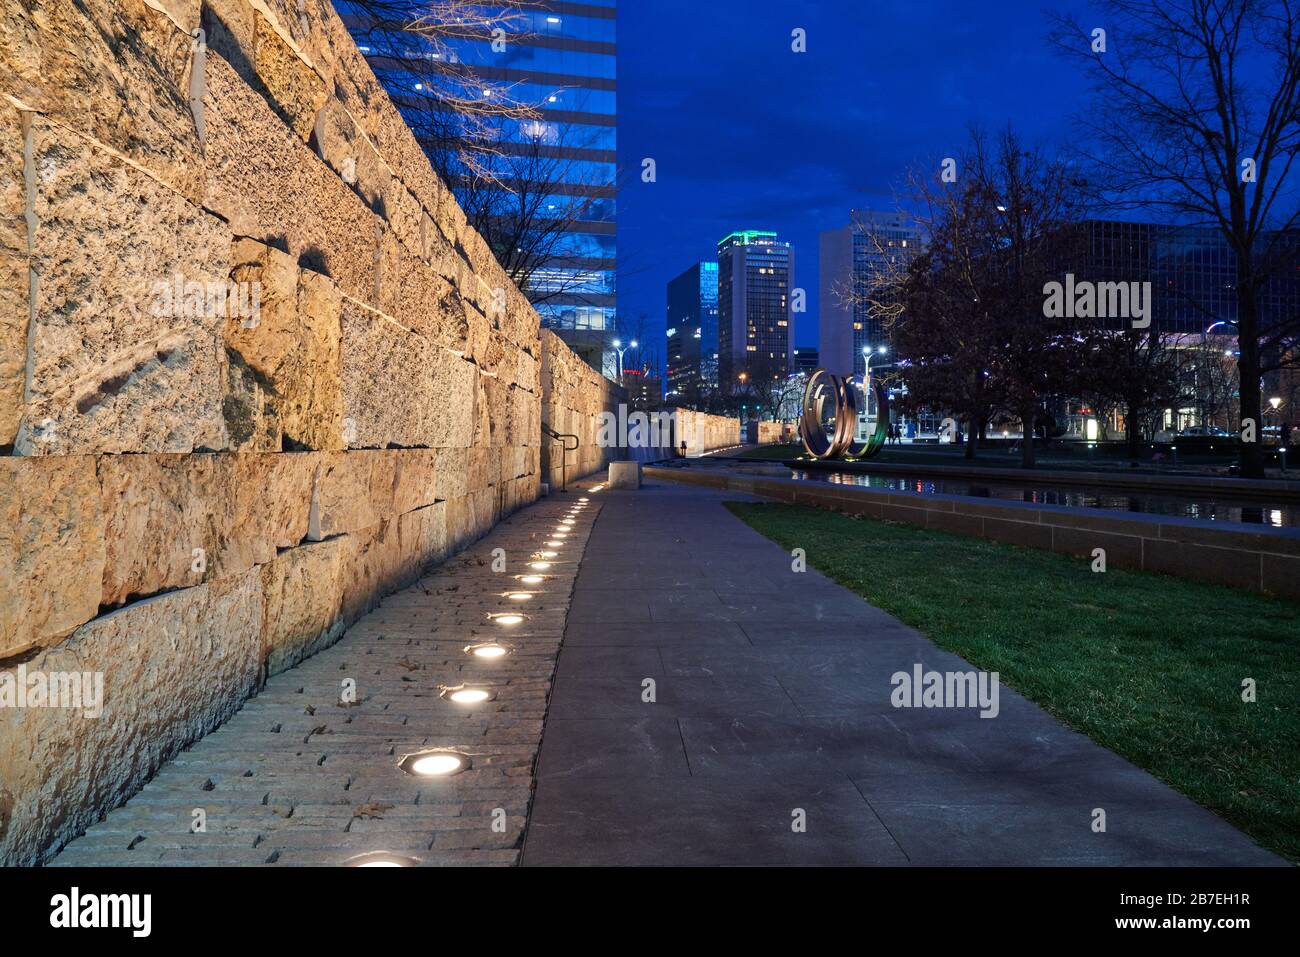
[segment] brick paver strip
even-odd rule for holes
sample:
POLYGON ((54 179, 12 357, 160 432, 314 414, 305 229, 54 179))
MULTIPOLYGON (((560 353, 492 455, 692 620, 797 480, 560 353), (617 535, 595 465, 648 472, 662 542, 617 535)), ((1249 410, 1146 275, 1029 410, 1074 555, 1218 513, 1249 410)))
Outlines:
POLYGON ((69 845, 51 862, 55 866, 172 865, 333 865, 367 853, 387 852, 430 865, 512 865, 518 862, 546 706, 579 559, 600 506, 598 495, 580 512, 543 585, 521 585, 516 577, 583 493, 575 490, 543 500, 503 520, 484 538, 436 568, 413 587, 385 598, 381 607, 355 624, 336 644, 274 678, 226 724, 174 758, 135 796, 69 845), (453 748, 471 756, 472 768, 447 778, 417 778, 398 769, 401 756, 428 748, 453 748), (464 684, 489 687, 497 696, 482 704, 464 707, 442 698, 439 689, 464 684), (497 640, 511 647, 511 654, 493 661, 468 655, 466 645, 497 640), (487 615, 502 612, 524 613, 528 620, 511 628, 491 623, 487 615), (539 591, 533 600, 516 603, 504 598, 507 590, 539 591), (356 682, 356 704, 342 704, 343 680, 356 682), (493 550, 505 549, 505 572, 492 571, 493 550), (196 809, 206 814, 206 833, 191 833, 196 809))

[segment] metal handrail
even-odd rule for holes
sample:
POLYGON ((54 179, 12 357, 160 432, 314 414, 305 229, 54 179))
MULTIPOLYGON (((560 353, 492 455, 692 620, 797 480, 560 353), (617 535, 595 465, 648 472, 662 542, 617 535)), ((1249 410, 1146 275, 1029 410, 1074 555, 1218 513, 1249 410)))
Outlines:
POLYGON ((576 451, 580 446, 580 438, 576 435, 557 432, 544 422, 540 424, 543 430, 552 440, 560 443, 562 447, 561 465, 562 469, 562 491, 567 491, 567 452, 576 451), (567 442, 568 439, 572 439, 574 444, 570 447, 567 442))

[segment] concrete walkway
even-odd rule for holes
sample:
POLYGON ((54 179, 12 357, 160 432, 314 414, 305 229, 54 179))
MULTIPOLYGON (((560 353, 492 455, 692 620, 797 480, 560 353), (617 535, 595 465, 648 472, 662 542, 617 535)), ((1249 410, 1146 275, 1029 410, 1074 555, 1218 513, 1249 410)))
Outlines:
POLYGON ((894 709, 890 677, 899 670, 968 671, 971 666, 812 570, 794 574, 789 554, 727 513, 720 502, 737 494, 661 483, 634 493, 606 491, 576 581, 542 742, 537 787, 522 857, 524 865, 899 864, 934 865, 1248 865, 1285 863, 1224 822, 1003 687, 998 718, 982 720, 974 709, 894 709), (1106 832, 1093 832, 1094 808, 1106 811, 1106 832), (654 702, 645 702, 647 678, 653 680, 654 702))

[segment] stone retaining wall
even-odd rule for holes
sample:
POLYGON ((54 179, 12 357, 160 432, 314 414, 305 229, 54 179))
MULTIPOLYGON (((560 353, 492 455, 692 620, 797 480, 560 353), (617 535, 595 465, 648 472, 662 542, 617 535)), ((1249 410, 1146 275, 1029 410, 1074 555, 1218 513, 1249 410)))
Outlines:
POLYGON ((745 441, 751 444, 776 444, 793 439, 793 429, 784 423, 777 421, 759 421, 751 420, 745 424, 745 441))
POLYGON ((228 717, 267 677, 331 642, 366 609, 536 495, 541 476, 539 319, 471 228, 327 2, 315 0, 29 0, 0 10, 0 509, 0 699, 19 673, 102 672, 104 712, 96 718, 69 709, 0 707, 0 863, 37 863, 141 785, 167 757, 228 717))
POLYGON ((718 449, 733 447, 741 443, 741 422, 737 417, 718 416, 680 408, 674 410, 676 439, 679 445, 684 440, 687 444, 687 457, 693 457, 718 449))
POLYGON ((983 538, 1014 545, 1058 552, 1092 562, 1094 549, 1105 549, 1107 565, 1135 568, 1300 600, 1300 534, 1293 530, 1207 522, 1164 516, 1006 502, 972 497, 899 492, 781 478, 766 478, 715 469, 647 469, 647 476, 750 493, 779 500, 983 538))
POLYGON ((559 489, 566 478, 570 482, 606 468, 609 462, 625 458, 627 450, 601 444, 600 435, 601 414, 607 412, 617 417, 622 405, 626 416, 627 391, 595 371, 550 330, 542 329, 541 333, 542 383, 542 423, 558 433, 576 436, 579 444, 576 450, 568 451, 543 430, 541 453, 541 474, 553 489, 559 489))

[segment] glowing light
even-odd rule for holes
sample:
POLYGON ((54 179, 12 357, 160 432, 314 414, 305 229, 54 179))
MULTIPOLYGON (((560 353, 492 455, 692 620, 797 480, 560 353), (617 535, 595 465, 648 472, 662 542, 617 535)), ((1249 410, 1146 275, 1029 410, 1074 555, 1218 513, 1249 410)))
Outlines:
POLYGON ((519 624, 526 620, 524 616, 512 613, 489 615, 490 620, 497 624, 509 627, 519 624))
POLYGON ((494 696, 492 692, 481 688, 460 688, 451 691, 446 695, 449 700, 459 704, 476 704, 491 700, 494 696))
POLYGON ((542 584, 545 580, 545 576, 537 575, 525 575, 519 579, 522 583, 531 585, 536 584, 542 584))
POLYGON ((413 858, 405 857, 381 851, 359 855, 345 862, 345 866, 352 867, 405 867, 417 865, 421 862, 413 858))
POLYGON ((544 571, 548 570, 552 567, 550 562, 538 561, 540 562, 532 562, 528 564, 528 568, 538 571, 544 571))
POLYGON ((426 777, 443 777, 458 773, 470 767, 471 763, 469 757, 459 752, 447 750, 434 750, 407 755, 398 766, 409 774, 426 777))
POLYGON ((487 659, 494 659, 502 657, 508 654, 508 649, 504 646, 492 643, 467 646, 465 652, 477 657, 487 659))
POLYGON ((523 592, 516 592, 514 593, 510 593, 506 596, 510 600, 520 602, 531 600, 533 596, 531 593, 523 592))

